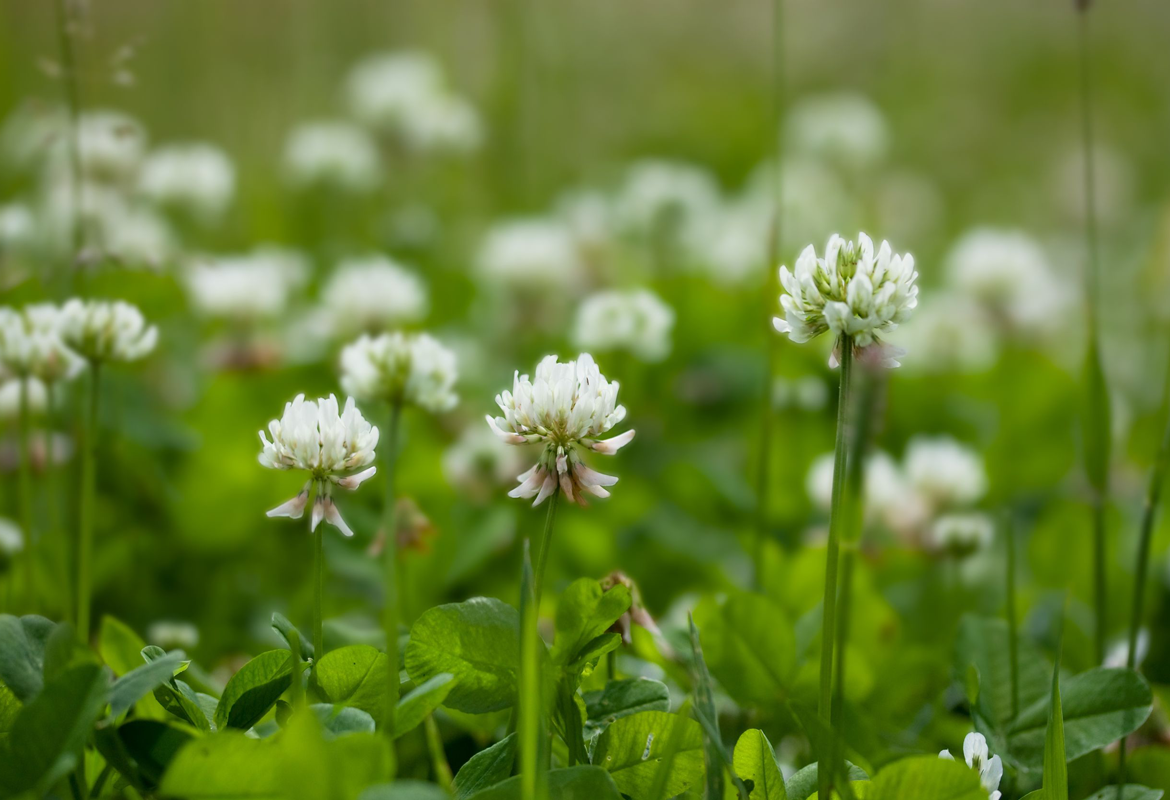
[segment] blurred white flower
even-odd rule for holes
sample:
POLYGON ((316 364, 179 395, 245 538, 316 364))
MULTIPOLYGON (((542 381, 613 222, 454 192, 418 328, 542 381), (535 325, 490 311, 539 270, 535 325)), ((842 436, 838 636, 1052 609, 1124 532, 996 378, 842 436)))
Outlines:
POLYGON ((522 218, 496 223, 488 232, 480 247, 476 262, 478 275, 491 286, 536 293, 554 289, 563 289, 577 284, 582 267, 581 259, 568 228, 558 221, 539 218, 522 218))
POLYGON ((17 376, 30 376, 47 383, 74 379, 84 367, 84 361, 62 340, 61 311, 53 303, 29 304, 19 311, 6 307, 0 307, 0 367, 17 376))
POLYGON ((623 229, 640 236, 652 238, 684 236, 688 228, 698 220, 717 211, 721 202, 719 186, 712 175, 702 168, 685 163, 661 160, 638 161, 630 167, 615 200, 615 218, 623 229))
POLYGON ((157 342, 158 332, 156 327, 147 324, 138 307, 123 301, 84 300, 73 297, 62 306, 60 317, 60 334, 66 345, 90 361, 130 361, 142 358, 153 350, 157 342))
POLYGON ((648 362, 659 362, 668 355, 671 347, 671 333, 675 317, 673 310, 654 293, 645 289, 601 291, 587 297, 578 308, 572 335, 574 345, 583 349, 604 352, 624 349, 639 359, 648 362))
MULTIPOLYGON (((106 110, 95 110, 84 113, 80 118, 78 130, 78 142, 83 173, 88 177, 100 181, 119 182, 132 178, 139 166, 146 151, 146 131, 137 120, 121 112, 106 110)), ((68 157, 63 136, 55 152, 58 159, 57 169, 63 169, 68 157)))
POLYGON ((918 436, 911 439, 907 446, 904 457, 905 471, 912 487, 926 498, 935 509, 965 505, 979 501, 987 491, 987 480, 982 459, 977 452, 947 436, 931 437, 918 436))
MULTIPOLYGON (((972 732, 965 737, 963 748, 965 761, 970 768, 979 772, 982 786, 989 794, 989 800, 1000 800, 1001 794, 998 790, 1003 774, 1003 768, 1001 759, 998 755, 991 757, 985 737, 981 734, 972 732)), ((947 749, 940 752, 939 757, 948 760, 954 760, 953 756, 947 749)))
POLYGON ((482 127, 477 113, 470 103, 447 89, 439 63, 428 54, 416 51, 372 55, 359 62, 351 71, 346 82, 346 93, 350 110, 359 121, 382 132, 398 136, 409 149, 416 151, 468 152, 478 147, 482 139, 482 127))
POLYGON ((0 206, 0 258, 8 254, 18 253, 28 249, 35 242, 37 225, 35 217, 31 209, 23 203, 11 203, 0 206))
POLYGON ((427 287, 416 274, 381 254, 343 260, 330 277, 322 292, 322 299, 331 316, 335 332, 341 334, 383 329, 416 322, 424 318, 428 310, 427 287))
POLYGON ((0 421, 15 422, 21 419, 23 399, 22 397, 23 385, 27 380, 28 390, 28 415, 33 416, 39 416, 44 414, 48 408, 49 400, 49 395, 44 383, 35 377, 26 378, 10 378, 0 382, 0 421))
POLYGON ((989 548, 994 541, 995 527, 993 520, 987 514, 976 512, 946 514, 935 520, 931 528, 931 542, 936 550, 961 556, 989 548))
MULTIPOLYGON (((781 217, 780 235, 782 252, 787 253, 807 242, 827 240, 835 231, 858 223, 862 217, 855 195, 848 190, 834 170, 820 160, 807 156, 791 156, 782 161, 779 186, 781 217)), ((751 203, 757 210, 757 214, 770 221, 775 210, 774 162, 765 162, 753 171, 746 185, 741 202, 751 203)))
POLYGON ((571 236, 580 248, 586 251, 594 251, 603 249, 609 245, 612 239, 614 224, 613 203, 607 195, 599 191, 588 189, 578 189, 564 193, 556 201, 556 215, 567 227, 571 236))
POLYGON ((0 566, 4 566, 6 562, 23 551, 24 547, 24 538, 21 528, 11 520, 0 517, 0 566))
POLYGON ((259 434, 263 447, 258 459, 264 467, 281 470, 299 469, 309 472, 311 476, 297 496, 266 513, 270 517, 282 516, 298 519, 302 516, 314 485, 317 491, 311 519, 311 531, 324 520, 335 526, 347 537, 354 534, 341 517, 332 499, 332 486, 354 490, 377 471, 372 465, 380 431, 364 419, 351 396, 341 411, 334 395, 308 402, 302 393, 285 406, 282 417, 269 423, 270 442, 262 430, 259 434))
POLYGON ((824 381, 815 376, 806 376, 792 380, 778 376, 772 381, 772 396, 773 406, 778 409, 796 408, 805 411, 820 411, 828 404, 829 390, 824 381))
POLYGON ((229 157, 219 148, 209 144, 197 142, 164 146, 152 152, 143 164, 139 177, 139 189, 142 194, 158 204, 184 212, 206 223, 213 222, 221 216, 233 199, 236 182, 235 169, 229 157))
POLYGON ((283 164, 285 176, 293 187, 300 190, 326 188, 361 194, 371 192, 380 185, 382 178, 381 158, 376 145, 364 129, 350 123, 337 121, 319 121, 301 124, 290 133, 285 145, 283 164))
POLYGON ((769 255, 773 210, 764 203, 741 200, 726 204, 696 221, 687 242, 690 255, 715 283, 730 286, 739 285, 764 275, 769 255))
MULTIPOLYGON (((1109 649, 1102 666, 1109 668, 1124 668, 1128 666, 1129 650, 1128 637, 1117 640, 1109 649)), ((1150 631, 1145 627, 1139 629, 1136 641, 1135 654, 1135 666, 1140 666, 1148 655, 1150 643, 1150 631)))
POLYGON ((786 134, 789 146, 797 153, 814 155, 852 169, 862 169, 873 166, 885 158, 890 145, 890 135, 884 115, 873 102, 859 94, 843 92, 809 97, 797 102, 789 112, 786 124, 786 134))
MULTIPOLYGON (((828 330, 838 337, 849 334, 858 350, 881 344, 879 334, 889 333, 908 317, 917 304, 916 273, 913 256, 894 254, 885 240, 875 255, 872 241, 862 232, 856 244, 835 235, 829 239, 823 259, 818 259, 812 244, 805 249, 796 262, 795 274, 782 265, 779 278, 786 292, 779 298, 786 317, 773 319, 777 331, 788 334, 792 341, 802 343, 828 330)), ((886 362, 898 365, 886 350, 886 362)))
POLYGON ((466 428, 460 436, 443 454, 442 466, 445 477, 451 485, 479 497, 486 497, 491 490, 515 480, 516 475, 523 471, 523 462, 519 451, 505 444, 490 430, 475 425, 466 428))
POLYGON ((372 337, 364 335, 343 349, 341 355, 341 386, 348 393, 364 401, 384 401, 394 405, 405 403, 415 405, 429 412, 449 411, 458 401, 453 389, 457 378, 456 355, 427 333, 409 334, 394 332, 372 337))
POLYGON ((606 380, 589 354, 583 353, 574 361, 560 363, 555 355, 546 356, 537 366, 534 379, 516 372, 513 390, 497 394, 496 401, 504 417, 486 417, 489 426, 504 442, 515 445, 537 443, 544 447, 536 465, 518 477, 520 484, 508 494, 518 498, 535 497, 533 505, 538 505, 559 489, 571 500, 585 505, 584 492, 602 498, 610 496, 605 487, 613 485, 618 478, 593 471, 581 461, 580 448, 611 456, 633 439, 633 429, 606 440, 598 438, 624 419, 627 410, 617 403, 618 383, 606 380))
POLYGON ((217 257, 210 262, 195 262, 185 271, 184 280, 192 307, 201 315, 249 323, 278 317, 286 308, 293 292, 304 284, 309 270, 305 258, 297 252, 270 246, 261 246, 246 254, 217 257))
MULTIPOLYGON (((926 513, 923 502, 909 485, 901 470, 893 459, 884 451, 874 451, 866 457, 863 481, 866 519, 880 521, 892 530, 902 533, 913 532, 922 522, 926 513)), ((824 512, 830 510, 833 475, 833 453, 829 452, 818 457, 811 466, 806 479, 806 490, 811 501, 824 512)))
POLYGON ((144 266, 157 269, 166 265, 174 254, 176 246, 172 232, 166 221, 148 208, 137 208, 116 204, 100 215, 100 225, 93 243, 99 246, 104 255, 115 260, 124 266, 135 267, 144 266))
POLYGON ((149 643, 167 650, 177 648, 189 651, 198 645, 200 638, 198 629, 193 623, 175 620, 159 620, 149 625, 146 632, 146 638, 149 643))
POLYGON ((999 340, 992 320, 983 306, 965 295, 954 292, 945 292, 932 295, 907 323, 901 326, 889 337, 891 343, 915 353, 909 365, 909 370, 933 373, 954 372, 964 373, 979 372, 992 366, 999 353, 999 340))
MULTIPOLYGON (((1110 224, 1122 220, 1133 206, 1137 181, 1133 164, 1123 151, 1099 141, 1093 148, 1094 188, 1095 211, 1100 222, 1110 224)), ((1079 224, 1083 223, 1087 207, 1085 200, 1085 150, 1078 144, 1058 153, 1051 174, 1052 200, 1067 218, 1079 224)))

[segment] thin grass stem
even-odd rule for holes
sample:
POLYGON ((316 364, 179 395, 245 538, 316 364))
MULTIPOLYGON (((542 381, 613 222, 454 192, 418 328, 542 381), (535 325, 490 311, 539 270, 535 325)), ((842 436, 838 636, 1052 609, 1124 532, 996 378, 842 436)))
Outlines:
POLYGON ((1016 558, 1013 526, 1010 512, 1005 511, 1002 516, 1002 527, 1007 555, 1006 576, 1006 611, 1009 636, 1008 644, 1011 680, 1011 716, 1013 720, 1018 716, 1020 708, 1019 646, 1018 620, 1016 602, 1016 558))
POLYGON ((81 486, 77 564, 77 631, 83 641, 88 641, 90 625, 91 587, 92 577, 91 568, 96 497, 96 474, 95 470, 101 364, 94 359, 90 364, 89 394, 83 431, 81 486))
POLYGON ((453 775, 445 753, 442 736, 433 714, 428 714, 424 720, 426 740, 432 768, 436 782, 444 791, 451 792, 453 775))
POLYGON ((31 414, 29 385, 31 379, 26 376, 20 380, 19 439, 19 475, 22 522, 24 533, 25 604, 29 613, 35 613, 38 609, 38 603, 36 581, 37 538, 34 523, 35 519, 30 441, 31 414))
POLYGON ((534 601, 538 609, 541 600, 547 563, 555 517, 560 495, 560 490, 553 493, 549 500, 549 505, 542 534, 534 585, 534 601))
POLYGON ((397 464, 402 406, 400 402, 392 402, 390 410, 386 446, 384 450, 385 488, 383 514, 383 557, 384 579, 383 626, 387 659, 387 682, 383 724, 383 731, 392 744, 396 737, 396 712, 399 698, 398 639, 399 615, 399 592, 398 581, 396 468, 397 464))
MULTIPOLYGON (((323 633, 323 616, 322 612, 323 598, 324 566, 323 539, 324 523, 318 523, 312 532, 313 540, 313 598, 312 639, 315 661, 319 661, 324 656, 323 633)), ((319 484, 316 490, 319 497, 324 490, 324 487, 319 484)))
POLYGON ((80 91, 72 20, 69 11, 68 0, 56 0, 56 21, 62 64, 62 74, 68 118, 68 155, 70 176, 71 210, 69 223, 70 241, 70 253, 62 271, 61 282, 63 296, 70 291, 74 266, 83 248, 84 239, 81 221, 82 193, 82 159, 80 145, 80 91))

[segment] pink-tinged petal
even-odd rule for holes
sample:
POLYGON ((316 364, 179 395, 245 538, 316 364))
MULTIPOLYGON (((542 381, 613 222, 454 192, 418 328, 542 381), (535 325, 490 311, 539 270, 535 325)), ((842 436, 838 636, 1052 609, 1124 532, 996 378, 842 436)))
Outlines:
POLYGON ((268 518, 282 517, 287 517, 293 519, 300 519, 303 515, 309 496, 309 489, 306 485, 304 489, 291 499, 265 513, 268 518))
POLYGON ((533 504, 533 507, 539 506, 542 502, 550 496, 557 490, 558 484, 556 476, 547 472, 538 494, 533 504))
POLYGON ((535 467, 520 477, 524 480, 516 487, 509 492, 508 496, 515 498, 530 498, 535 496, 544 482, 545 476, 544 471, 535 467))
POLYGON ((618 482, 618 477, 607 475, 596 471, 579 462, 578 464, 574 465, 574 472, 579 483, 586 486, 612 486, 618 482))
POLYGON ((336 527, 346 537, 351 537, 354 535, 352 531, 342 518, 332 498, 326 498, 324 505, 325 509, 325 520, 336 527))
POLYGON ((582 485, 582 490, 602 499, 610 497, 610 492, 601 486, 593 485, 582 485))
POLYGON ((591 449, 599 453, 607 455, 611 455, 615 453, 627 444, 634 438, 635 430, 629 430, 619 435, 607 440, 601 441, 596 441, 591 444, 591 449))
POLYGON ((367 469, 353 475, 347 476, 338 480, 338 485, 349 490, 355 490, 365 481, 372 477, 376 474, 376 467, 372 466, 367 469))
POLYGON ((574 495, 572 477, 566 472, 561 472, 559 475, 559 482, 561 489, 570 501, 576 502, 574 495))
POLYGON ((314 532, 325 517, 325 498, 319 493, 314 502, 311 518, 310 531, 314 532))
POLYGON ((523 444, 528 441, 525 437, 519 434, 501 429, 494 418, 488 414, 484 416, 491 429, 500 439, 509 444, 523 444))

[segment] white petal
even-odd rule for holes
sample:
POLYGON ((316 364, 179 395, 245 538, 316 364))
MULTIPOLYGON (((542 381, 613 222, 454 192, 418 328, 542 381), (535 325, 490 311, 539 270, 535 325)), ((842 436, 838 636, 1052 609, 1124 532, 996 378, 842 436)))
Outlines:
POLYGON ((593 442, 590 446, 592 450, 603 454, 610 455, 615 453, 633 439, 635 434, 635 430, 629 430, 619 435, 607 440, 593 442))
POLYGON ((311 518, 310 530, 314 532, 325 516, 324 497, 319 493, 314 503, 311 518))
POLYGON ((945 749, 939 752, 939 758, 946 760, 953 761, 955 760, 953 755, 947 750, 945 749))
POLYGON ((349 490, 355 490, 365 481, 372 477, 376 474, 376 467, 372 466, 367 469, 353 475, 347 476, 338 480, 338 485, 349 490))
POLYGON ((534 507, 539 505, 556 491, 558 486, 558 482, 556 476, 550 473, 546 473, 544 480, 533 504, 534 507))
POLYGON ((342 518, 332 498, 326 498, 324 505, 325 509, 325 520, 339 529, 342 534, 347 537, 351 537, 354 535, 352 531, 342 518))
POLYGON ((980 733, 974 732, 968 734, 965 738, 963 747, 965 759, 968 765, 974 768, 980 768, 987 762, 989 750, 985 737, 980 733))
POLYGON ((293 519, 299 519, 303 516, 304 510, 308 500, 309 493, 308 488, 304 489, 291 499, 265 513, 269 518, 279 517, 287 517, 293 519))

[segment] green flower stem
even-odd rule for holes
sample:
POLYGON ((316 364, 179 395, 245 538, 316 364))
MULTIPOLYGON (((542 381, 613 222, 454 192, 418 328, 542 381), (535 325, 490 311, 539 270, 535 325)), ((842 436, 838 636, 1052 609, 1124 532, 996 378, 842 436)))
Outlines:
MULTIPOLYGON (((313 538, 313 606, 312 629, 312 642, 314 650, 314 660, 318 661, 324 656, 322 604, 323 600, 324 565, 323 540, 324 523, 322 520, 312 532, 313 538)), ((317 484, 316 490, 318 497, 324 492, 324 485, 317 484)))
POLYGON ((21 508, 24 539, 25 601, 28 612, 35 613, 38 609, 36 585, 36 549, 37 539, 34 529, 34 503, 31 470, 30 434, 31 416, 29 389, 29 378, 21 379, 19 421, 19 476, 21 500, 21 508))
POLYGON ((433 714, 428 714, 424 721, 426 740, 436 782, 447 792, 451 792, 453 775, 445 753, 442 737, 433 714))
POLYGON ((549 504, 545 524, 542 535, 534 586, 534 601, 538 610, 541 599, 545 574, 551 542, 551 538, 560 492, 559 487, 548 500, 549 504))
MULTIPOLYGON (((544 776, 542 766, 546 762, 541 753, 541 743, 544 738, 542 677, 540 673, 540 645, 537 624, 539 607, 533 577, 530 554, 530 543, 526 540, 524 544, 520 606, 521 629, 520 634, 520 676, 516 718, 520 767, 520 792, 522 800, 535 800, 543 795, 544 776)), ((550 508, 549 521, 553 517, 550 508)))
POLYGON ((1002 527, 1007 555, 1006 597, 1006 610, 1009 636, 1008 640, 1011 681, 1011 716, 1013 720, 1018 716, 1020 708, 1019 686, 1020 682, 1019 675, 1018 620, 1016 604, 1016 557, 1013 527, 1010 514, 1006 511, 1003 515, 1002 527))
POLYGON ((79 517, 79 537, 77 553, 77 630, 83 641, 88 641, 90 625, 91 583, 91 567, 96 496, 95 458, 96 454, 98 407, 100 388, 100 361, 91 360, 90 367, 89 395, 83 432, 81 482, 81 495, 79 517))
MULTIPOLYGON (((841 531, 845 521, 845 495, 847 448, 847 409, 849 401, 853 357, 851 336, 842 336, 839 343, 840 376, 829 532, 826 554, 826 571, 822 614, 820 680, 818 702, 818 714, 827 725, 831 724, 834 637, 836 632, 836 618, 838 567, 841 531)), ((818 800, 830 800, 832 769, 818 771, 818 800)))
POLYGON ((399 622, 397 560, 396 470, 399 444, 399 432, 402 406, 400 402, 392 402, 390 411, 386 446, 384 452, 385 490, 383 514, 383 555, 384 577, 383 628, 386 640, 387 670, 387 682, 383 726, 384 733, 392 743, 395 738, 395 718, 399 695, 399 673, 398 632, 399 622))

